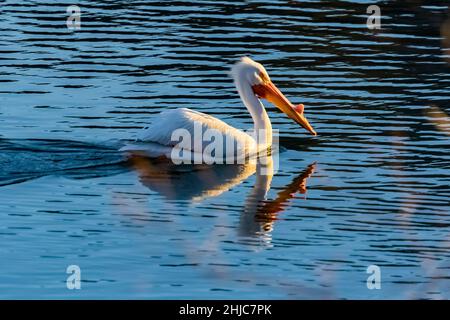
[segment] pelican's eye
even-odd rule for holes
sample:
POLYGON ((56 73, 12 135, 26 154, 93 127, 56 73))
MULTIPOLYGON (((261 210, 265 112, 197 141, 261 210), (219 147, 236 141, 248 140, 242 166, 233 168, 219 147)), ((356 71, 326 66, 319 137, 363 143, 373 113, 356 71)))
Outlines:
POLYGON ((259 74, 259 78, 261 79, 263 83, 268 83, 270 80, 267 74, 263 72, 260 72, 259 74))
POLYGON ((260 73, 256 72, 254 74, 254 82, 253 80, 254 85, 258 85, 264 83, 264 82, 260 75, 261 75, 260 73))

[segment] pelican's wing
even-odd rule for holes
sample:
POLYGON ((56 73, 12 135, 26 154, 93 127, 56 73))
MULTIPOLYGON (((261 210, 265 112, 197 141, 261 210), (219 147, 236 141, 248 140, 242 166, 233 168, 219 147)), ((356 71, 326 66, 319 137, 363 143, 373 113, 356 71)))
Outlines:
MULTIPOLYGON (((201 128, 200 132, 204 134, 208 130, 212 130, 213 132, 221 135, 224 143, 229 139, 248 147, 254 147, 255 141, 251 136, 233 127, 218 119, 203 113, 184 108, 162 111, 155 119, 151 125, 142 130, 137 139, 142 142, 152 142, 167 146, 174 146, 178 144, 179 135, 174 141, 172 137, 176 129, 180 129, 189 133, 192 140, 196 140, 201 139, 201 143, 202 150, 212 141, 198 136, 198 129, 201 128)), ((184 148, 194 151, 196 151, 192 145, 191 148, 184 148)))

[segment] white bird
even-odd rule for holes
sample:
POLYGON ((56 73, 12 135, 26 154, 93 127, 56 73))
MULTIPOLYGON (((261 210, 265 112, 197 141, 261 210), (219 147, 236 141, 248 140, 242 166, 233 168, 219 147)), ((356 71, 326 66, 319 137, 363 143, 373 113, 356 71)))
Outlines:
POLYGON ((225 150, 225 157, 235 157, 246 156, 266 150, 272 145, 272 126, 266 111, 260 99, 262 98, 272 103, 292 119, 312 134, 317 135, 303 113, 305 107, 301 104, 294 106, 278 89, 272 82, 264 67, 260 64, 247 57, 244 57, 232 67, 231 74, 241 99, 249 112, 254 122, 254 129, 252 133, 248 134, 231 126, 220 120, 204 113, 184 108, 163 111, 155 119, 151 125, 142 130, 137 139, 138 143, 125 146, 120 150, 127 151, 145 151, 148 156, 160 156, 164 155, 170 158, 174 155, 174 148, 179 146, 178 141, 174 141, 174 132, 180 129, 194 139, 192 143, 182 145, 184 149, 194 153, 202 153, 213 139, 202 139, 199 143, 198 131, 203 132, 213 132, 214 141, 222 145, 225 150), (219 143, 215 134, 222 135, 219 143), (226 142, 226 141, 232 141, 233 149, 226 142))

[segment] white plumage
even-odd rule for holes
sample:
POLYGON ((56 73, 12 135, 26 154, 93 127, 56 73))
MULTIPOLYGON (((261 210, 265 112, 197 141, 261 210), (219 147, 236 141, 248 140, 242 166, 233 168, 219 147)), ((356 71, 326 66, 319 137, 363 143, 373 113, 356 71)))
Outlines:
MULTIPOLYGON (((233 127, 218 119, 204 113, 185 108, 163 111, 156 117, 151 125, 145 128, 137 137, 137 143, 126 146, 120 150, 133 151, 142 151, 152 157, 165 156, 173 159, 181 141, 180 134, 188 135, 190 139, 188 144, 184 143, 181 148, 194 154, 204 154, 214 142, 215 148, 221 148, 219 155, 215 152, 210 154, 210 158, 215 158, 205 161, 212 164, 219 158, 245 158, 252 156, 270 147, 272 143, 272 129, 270 120, 263 105, 260 100, 260 96, 272 102, 290 117, 315 134, 303 114, 303 110, 292 105, 273 84, 263 66, 244 56, 241 61, 234 65, 231 71, 236 87, 241 99, 252 117, 254 124, 253 131, 249 134, 233 127)), ((191 158, 184 153, 180 158, 191 158)))
MULTIPOLYGON (((194 125, 201 126, 201 132, 203 133, 209 130, 215 131, 221 134, 224 140, 228 139, 236 141, 237 140, 243 142, 243 144, 253 146, 255 143, 255 139, 242 131, 231 126, 221 120, 201 112, 196 111, 186 108, 180 108, 161 112, 157 118, 159 119, 147 127, 138 135, 137 140, 143 142, 152 142, 168 146, 174 146, 178 143, 171 138, 175 130, 180 129, 184 129, 188 131, 193 138, 195 134, 194 129, 194 125)), ((202 141, 202 151, 211 141, 202 141)))

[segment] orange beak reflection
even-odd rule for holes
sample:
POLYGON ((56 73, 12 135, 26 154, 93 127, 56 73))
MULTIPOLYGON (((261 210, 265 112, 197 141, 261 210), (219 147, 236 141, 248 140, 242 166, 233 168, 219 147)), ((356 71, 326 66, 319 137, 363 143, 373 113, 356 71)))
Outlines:
POLYGON ((317 134, 308 121, 304 115, 304 107, 302 104, 295 106, 289 101, 271 81, 267 81, 264 83, 252 86, 254 93, 259 97, 265 99, 273 104, 277 107, 283 112, 290 118, 292 119, 313 135, 316 136, 317 134))

